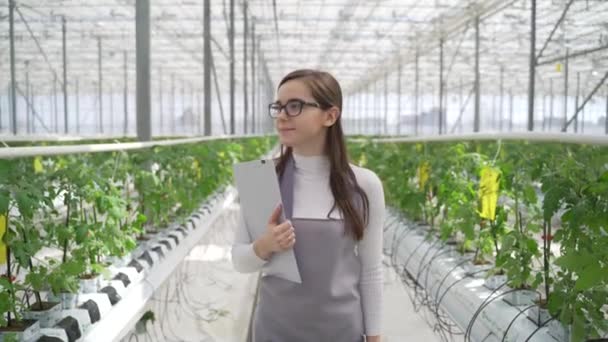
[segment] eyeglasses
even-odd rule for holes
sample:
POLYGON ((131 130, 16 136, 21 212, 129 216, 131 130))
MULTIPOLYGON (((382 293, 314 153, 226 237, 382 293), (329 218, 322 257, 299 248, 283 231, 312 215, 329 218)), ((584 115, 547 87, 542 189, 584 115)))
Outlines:
POLYGON ((285 105, 281 105, 281 104, 277 102, 269 104, 268 108, 270 117, 277 118, 280 114, 283 109, 285 109, 286 114, 291 117, 294 117, 300 114, 306 105, 315 107, 320 108, 319 104, 311 102, 307 102, 299 99, 294 99, 287 101, 285 105))

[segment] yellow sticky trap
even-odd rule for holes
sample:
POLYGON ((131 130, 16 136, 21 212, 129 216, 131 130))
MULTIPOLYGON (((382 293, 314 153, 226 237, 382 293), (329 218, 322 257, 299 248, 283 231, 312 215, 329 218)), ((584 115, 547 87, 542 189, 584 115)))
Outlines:
POLYGON ((561 72, 562 68, 562 64, 561 63, 557 63, 556 66, 556 70, 557 72, 561 72))
POLYGON ((418 168, 418 173, 419 187, 420 189, 424 189, 427 182, 428 182, 430 175, 430 165, 429 163, 425 161, 426 162, 422 162, 418 168))
POLYGON ((423 150, 423 145, 421 143, 417 143, 415 146, 416 152, 422 152, 423 150))
POLYGON ((6 232, 6 222, 5 215, 0 215, 0 265, 5 264, 6 262, 6 245, 4 242, 4 236, 6 232))
POLYGON ((481 204, 481 208, 480 217, 491 220, 495 220, 496 216, 496 210, 499 188, 500 171, 498 169, 487 166, 482 168, 480 175, 480 186, 479 193, 481 204))
POLYGON ((33 164, 34 168, 34 172, 37 173, 42 173, 44 169, 42 164, 41 157, 35 157, 33 164))
POLYGON ((361 167, 365 167, 367 164, 367 158, 365 153, 362 153, 358 161, 358 165, 361 167))
POLYGON ((192 164, 192 168, 195 170, 197 179, 200 179, 202 176, 202 170, 198 161, 198 160, 195 159, 192 164))

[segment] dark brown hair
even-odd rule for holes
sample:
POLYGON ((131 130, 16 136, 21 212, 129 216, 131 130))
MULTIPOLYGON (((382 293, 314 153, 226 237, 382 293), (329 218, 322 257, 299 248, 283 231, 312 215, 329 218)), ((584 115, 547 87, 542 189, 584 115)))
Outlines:
MULTIPOLYGON (((325 151, 330 161, 330 187, 334 197, 334 203, 328 215, 337 207, 341 210, 346 226, 351 227, 351 231, 345 233, 351 233, 355 240, 361 240, 369 218, 369 201, 367 196, 358 184, 353 171, 349 164, 345 140, 341 123, 342 105, 342 94, 340 85, 332 75, 326 72, 308 69, 294 70, 284 77, 279 84, 278 88, 288 81, 297 79, 303 82, 310 90, 313 97, 323 111, 334 106, 338 108, 339 114, 335 124, 328 128, 325 151), (355 194, 359 196, 360 202, 356 202, 355 194)), ((287 162, 292 156, 292 147, 281 146, 281 154, 276 168, 280 177, 282 176, 287 162)))

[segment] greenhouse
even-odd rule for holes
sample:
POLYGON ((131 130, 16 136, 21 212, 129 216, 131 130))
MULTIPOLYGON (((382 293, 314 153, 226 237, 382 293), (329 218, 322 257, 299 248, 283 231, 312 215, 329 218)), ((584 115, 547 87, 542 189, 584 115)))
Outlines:
POLYGON ((602 0, 155 0, 0 0, 0 341, 274 341, 400 342, 405 341, 608 341, 608 1, 602 0))

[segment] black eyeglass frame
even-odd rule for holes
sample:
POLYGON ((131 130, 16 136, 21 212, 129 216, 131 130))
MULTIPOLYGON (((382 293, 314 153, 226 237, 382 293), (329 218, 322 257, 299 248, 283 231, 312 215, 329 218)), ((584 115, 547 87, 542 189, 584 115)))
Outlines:
POLYGON ((285 110, 285 113, 290 117, 294 117, 299 115, 302 113, 303 109, 306 105, 318 108, 322 108, 319 104, 314 102, 309 102, 299 99, 289 99, 283 106, 278 102, 270 103, 268 106, 268 115, 272 118, 276 118, 280 115, 281 111, 285 110), (300 104, 300 110, 295 114, 290 114, 288 110, 287 111, 287 106, 295 102, 300 104), (272 114, 273 108, 275 109, 277 114, 276 116, 272 114))

